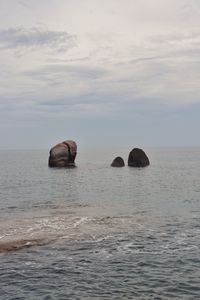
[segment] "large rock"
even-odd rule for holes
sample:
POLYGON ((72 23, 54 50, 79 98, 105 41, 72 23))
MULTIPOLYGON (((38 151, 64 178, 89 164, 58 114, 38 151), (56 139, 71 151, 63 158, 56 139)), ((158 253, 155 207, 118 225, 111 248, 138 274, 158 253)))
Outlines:
POLYGON ((150 164, 149 160, 147 156, 143 150, 138 148, 134 148, 129 154, 128 161, 128 166, 133 167, 145 167, 149 165, 150 164))
POLYGON ((111 165, 113 167, 124 167, 125 165, 123 158, 122 158, 118 156, 119 157, 116 157, 113 161, 111 165))
POLYGON ((50 149, 49 160, 49 167, 75 167, 75 160, 77 152, 77 146, 75 142, 71 140, 67 140, 56 145, 50 149))

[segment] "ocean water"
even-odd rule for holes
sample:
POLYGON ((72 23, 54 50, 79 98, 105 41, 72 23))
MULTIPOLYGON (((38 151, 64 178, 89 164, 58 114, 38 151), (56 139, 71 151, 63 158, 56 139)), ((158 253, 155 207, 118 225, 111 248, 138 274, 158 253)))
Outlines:
POLYGON ((0 299, 30 299, 42 299, 46 300, 57 299, 194 299, 200 299, 200 149, 191 149, 145 149, 150 159, 151 165, 145 169, 125 168, 111 168, 110 164, 115 156, 122 155, 127 160, 127 151, 96 152, 90 153, 85 152, 79 153, 76 160, 77 169, 48 169, 48 151, 0 151, 0 250, 0 299))

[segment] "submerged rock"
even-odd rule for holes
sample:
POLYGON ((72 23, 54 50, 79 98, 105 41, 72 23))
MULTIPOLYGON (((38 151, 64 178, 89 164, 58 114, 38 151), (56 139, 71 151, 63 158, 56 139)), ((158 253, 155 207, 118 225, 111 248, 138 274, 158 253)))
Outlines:
POLYGON ((113 161, 111 165, 113 167, 124 167, 125 165, 123 158, 122 158, 118 156, 119 157, 116 157, 113 161))
POLYGON ((133 167, 145 167, 149 165, 150 163, 150 162, 146 154, 143 150, 138 148, 134 148, 129 154, 128 161, 128 166, 133 167))
POLYGON ((66 140, 56 145, 50 149, 49 158, 49 167, 75 167, 75 160, 77 152, 77 146, 75 142, 75 141, 70 140, 66 140))
POLYGON ((25 248, 27 248, 35 246, 41 246, 49 243, 51 241, 47 241, 40 239, 20 239, 22 240, 18 240, 8 241, 0 242, 0 253, 5 253, 11 251, 16 251, 25 248))

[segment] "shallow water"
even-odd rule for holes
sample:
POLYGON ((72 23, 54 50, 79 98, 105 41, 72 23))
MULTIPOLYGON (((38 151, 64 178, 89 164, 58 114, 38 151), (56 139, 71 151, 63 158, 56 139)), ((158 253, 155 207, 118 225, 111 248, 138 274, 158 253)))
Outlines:
POLYGON ((152 165, 143 169, 127 168, 113 168, 109 166, 114 156, 121 155, 125 158, 124 151, 104 153, 83 153, 78 155, 77 160, 78 167, 74 169, 51 169, 47 168, 48 151, 0 151, 0 245, 19 245, 18 251, 1 252, 0 257, 0 299, 200 299, 200 243, 199 239, 200 227, 200 149, 151 149, 147 151, 152 165))

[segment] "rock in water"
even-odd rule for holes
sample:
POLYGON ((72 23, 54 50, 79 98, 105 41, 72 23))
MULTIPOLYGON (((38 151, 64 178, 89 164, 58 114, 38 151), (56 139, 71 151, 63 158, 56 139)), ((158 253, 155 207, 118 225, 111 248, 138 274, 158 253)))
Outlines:
POLYGON ((75 160, 77 152, 77 146, 75 142, 71 140, 67 140, 56 145, 50 149, 49 160, 49 167, 75 167, 75 160))
POLYGON ((149 165, 150 164, 149 160, 147 156, 143 150, 138 148, 134 148, 129 154, 128 161, 128 166, 133 167, 145 167, 149 165))
POLYGON ((116 157, 113 161, 111 165, 113 167, 124 167, 125 165, 123 158, 119 157, 116 157))

